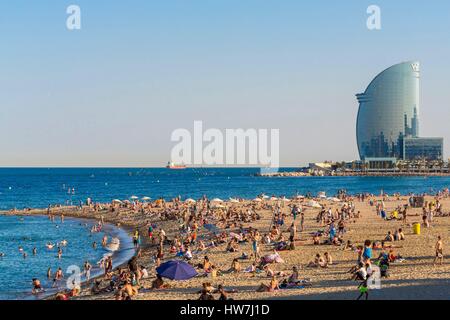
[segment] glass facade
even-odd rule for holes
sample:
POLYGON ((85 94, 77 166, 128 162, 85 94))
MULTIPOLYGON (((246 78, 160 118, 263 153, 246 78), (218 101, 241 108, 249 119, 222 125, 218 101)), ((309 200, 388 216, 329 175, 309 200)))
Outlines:
POLYGON ((419 92, 420 66, 419 62, 405 62, 391 67, 380 73, 369 85, 364 93, 356 95, 360 105, 357 120, 357 140, 359 152, 361 159, 370 158, 390 157, 399 159, 403 158, 403 152, 404 150, 403 141, 405 137, 419 137, 419 92))
POLYGON ((443 138, 404 138, 404 160, 443 160, 443 138))

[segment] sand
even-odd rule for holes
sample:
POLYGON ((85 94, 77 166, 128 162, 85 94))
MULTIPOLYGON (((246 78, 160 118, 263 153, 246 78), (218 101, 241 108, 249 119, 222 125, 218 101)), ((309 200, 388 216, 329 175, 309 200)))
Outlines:
MULTIPOLYGON (((340 247, 329 245, 313 246, 311 233, 323 228, 314 220, 320 209, 307 208, 305 215, 305 228, 303 232, 298 231, 297 237, 304 241, 293 250, 279 252, 285 263, 272 265, 272 270, 290 273, 293 266, 300 266, 300 278, 312 279, 312 287, 299 289, 284 289, 269 293, 254 292, 261 283, 267 283, 271 280, 263 273, 253 276, 247 273, 225 274, 214 279, 199 277, 184 281, 166 281, 171 287, 167 289, 148 290, 155 275, 155 269, 151 262, 150 256, 157 249, 145 240, 142 248, 143 256, 138 260, 149 268, 150 278, 141 282, 143 288, 134 299, 141 300, 195 300, 203 282, 211 282, 214 287, 221 283, 226 289, 235 289, 237 293, 231 293, 230 297, 236 300, 243 299, 355 299, 358 295, 357 282, 350 280, 350 274, 346 272, 355 264, 357 254, 353 251, 344 251, 340 247), (333 256, 334 264, 328 268, 306 268, 306 264, 313 259, 315 254, 328 252, 333 256)), ((375 240, 383 240, 388 232, 402 227, 407 240, 392 242, 401 247, 394 250, 406 260, 400 263, 393 263, 390 267, 390 277, 381 281, 381 289, 370 290, 370 299, 450 299, 450 263, 446 258, 443 265, 433 266, 434 248, 438 235, 442 236, 444 244, 444 255, 450 240, 450 217, 434 217, 431 228, 422 228, 420 236, 413 234, 412 227, 413 222, 421 222, 421 209, 409 209, 407 225, 397 221, 385 221, 376 215, 375 208, 370 206, 367 201, 363 203, 355 200, 356 211, 361 211, 361 217, 347 222, 347 231, 343 240, 351 239, 354 244, 362 244, 366 239, 375 240)), ((160 221, 154 216, 124 210, 119 214, 104 212, 81 211, 75 208, 54 209, 55 215, 62 211, 68 216, 99 219, 102 214, 106 221, 131 228, 139 227, 145 239, 148 221, 156 221, 166 232, 170 240, 178 232, 178 224, 174 221, 160 221)), ((200 263, 205 254, 209 256, 211 262, 223 270, 228 270, 234 257, 239 257, 243 251, 251 255, 252 249, 250 243, 240 245, 240 253, 229 253, 225 251, 226 243, 195 256, 194 263, 200 263)), ((244 223, 245 227, 251 226, 264 233, 269 229, 272 214, 270 210, 262 209, 258 211, 262 218, 256 222, 244 223)), ((407 202, 407 196, 385 201, 387 212, 407 202)), ((76 299, 114 299, 113 294, 91 295, 88 290, 83 290, 82 295, 76 299)), ((286 238, 290 235, 286 229, 292 223, 292 218, 289 214, 283 230, 286 238)), ((261 244, 261 255, 272 253, 272 247, 261 244)), ((446 213, 450 207, 450 199, 440 199, 446 213)), ((326 201, 320 202, 334 209, 342 204, 326 201)), ((45 210, 33 210, 25 214, 45 214, 45 210)), ((242 268, 249 266, 253 260, 241 261, 242 268)), ((237 204, 226 204, 241 207, 249 203, 247 201, 237 204)), ((165 260, 172 259, 166 248, 165 260)), ((375 250, 374 255, 379 255, 375 250)))

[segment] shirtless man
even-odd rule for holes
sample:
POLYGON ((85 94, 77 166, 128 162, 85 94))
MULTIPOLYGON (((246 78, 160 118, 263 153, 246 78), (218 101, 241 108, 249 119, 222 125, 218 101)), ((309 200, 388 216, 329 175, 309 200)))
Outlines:
POLYGON ((438 240, 435 245, 435 249, 436 253, 435 258, 433 264, 435 265, 438 260, 440 265, 442 264, 444 259, 443 250, 443 242, 440 235, 439 237, 438 235, 438 240))

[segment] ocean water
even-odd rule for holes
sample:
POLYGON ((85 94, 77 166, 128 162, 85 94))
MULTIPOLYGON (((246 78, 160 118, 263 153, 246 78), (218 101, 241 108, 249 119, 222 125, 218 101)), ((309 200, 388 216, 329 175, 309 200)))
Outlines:
POLYGON ((52 223, 47 217, 37 216, 28 217, 10 216, 0 216, 0 250, 4 255, 0 260, 0 300, 27 299, 36 299, 45 297, 45 295, 53 293, 59 288, 66 289, 66 281, 59 282, 56 289, 51 289, 53 280, 47 280, 47 269, 51 267, 53 274, 60 266, 67 277, 71 275, 67 268, 71 266, 78 266, 81 270, 86 259, 93 266, 91 277, 102 272, 97 263, 108 252, 101 247, 102 238, 105 233, 110 237, 117 237, 121 239, 121 249, 113 257, 113 266, 120 265, 132 256, 134 251, 130 237, 125 232, 110 225, 105 225, 104 232, 91 234, 90 229, 93 223, 92 221, 77 219, 66 218, 63 224, 58 218, 52 223), (37 296, 31 296, 32 278, 39 278, 47 292, 37 296), (64 248, 61 260, 57 258, 57 248, 50 250, 45 246, 48 242, 57 243, 65 239, 69 242, 64 248), (27 254, 26 259, 19 250, 20 245, 27 254), (98 244, 97 250, 91 246, 95 240, 98 244), (33 248, 37 249, 37 255, 32 254, 33 248))
MULTIPOLYGON (((450 177, 305 177, 297 178, 292 177, 272 178, 255 176, 259 169, 237 168, 211 168, 205 169, 189 168, 185 170, 123 168, 119 169, 83 168, 61 169, 10 169, 2 168, 0 172, 0 210, 21 209, 29 207, 44 208, 51 204, 77 204, 89 197, 94 201, 109 202, 113 199, 127 199, 134 195, 140 198, 147 196, 155 199, 161 197, 169 199, 179 195, 184 198, 198 198, 204 195, 226 199, 232 197, 253 198, 259 194, 292 196, 297 193, 303 194, 324 191, 331 196, 341 189, 345 189, 350 193, 368 192, 378 194, 383 190, 388 193, 400 192, 404 194, 413 193, 433 193, 444 188, 450 187, 450 177)), ((17 299, 29 297, 32 277, 38 277, 47 287, 46 272, 49 266, 54 272, 60 265, 65 272, 68 266, 75 265, 82 266, 86 259, 93 265, 107 252, 102 249, 92 250, 92 241, 101 242, 102 234, 90 234, 91 221, 84 221, 66 218, 64 225, 57 221, 53 223, 45 217, 25 217, 23 221, 20 217, 0 216, 0 252, 5 253, 5 257, 0 258, 0 299, 17 299), (44 245, 48 242, 58 242, 65 238, 70 244, 65 248, 62 260, 56 259, 56 250, 48 251, 44 245), (29 255, 25 260, 17 249, 21 245, 29 255), (37 247, 38 251, 37 257, 32 255, 32 247, 37 247)), ((129 258, 133 252, 131 241, 124 231, 109 226, 104 230, 109 234, 122 237, 123 252, 114 261, 115 265, 129 258)), ((286 168, 282 171, 289 171, 293 169, 286 168)))
MULTIPOLYGON (((78 204, 90 197, 94 201, 109 202, 113 199, 127 199, 132 196, 170 199, 176 196, 198 198, 205 194, 210 197, 217 197, 225 199, 232 197, 252 198, 261 193, 290 196, 296 193, 304 194, 310 192, 314 194, 320 191, 324 191, 331 196, 341 189, 345 189, 350 193, 367 192, 379 194, 382 189, 387 193, 400 192, 404 194, 411 193, 431 193, 450 186, 450 177, 300 177, 287 177, 275 178, 254 176, 260 170, 256 168, 220 168, 173 170, 162 168, 138 169, 134 168, 104 169, 77 168, 69 169, 49 168, 51 169, 0 169, 0 210, 8 210, 13 208, 22 209, 26 207, 35 207, 44 208, 51 204, 78 204)), ((286 168, 282 171, 288 171, 293 169, 286 168)))

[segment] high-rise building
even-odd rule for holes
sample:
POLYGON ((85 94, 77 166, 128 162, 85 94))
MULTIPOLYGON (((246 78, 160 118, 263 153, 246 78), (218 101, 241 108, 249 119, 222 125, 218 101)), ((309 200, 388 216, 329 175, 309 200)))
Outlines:
MULTIPOLYGON (((405 148, 405 139, 419 139, 420 82, 420 65, 417 61, 400 63, 390 67, 375 77, 364 92, 356 95, 360 105, 357 120, 357 140, 359 153, 362 160, 369 158, 386 158, 405 159, 405 150, 413 152, 410 147, 405 148)), ((428 149, 423 144, 429 142, 433 144, 433 150, 437 150, 439 140, 433 139, 423 139, 421 140, 408 140, 409 145, 421 146, 422 150, 428 149)), ((436 151, 433 156, 433 160, 438 152, 436 151)), ((416 149, 417 153, 422 152, 416 149)))

